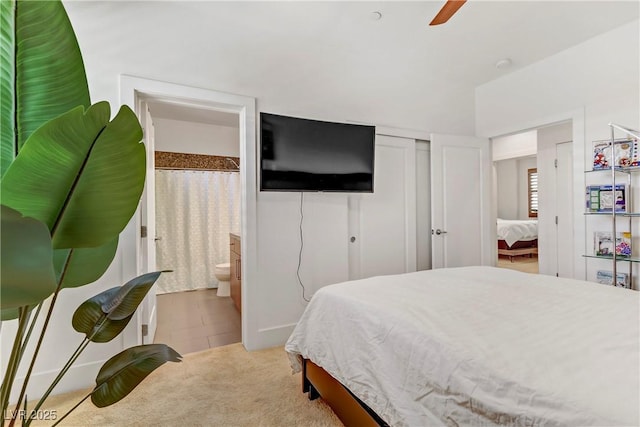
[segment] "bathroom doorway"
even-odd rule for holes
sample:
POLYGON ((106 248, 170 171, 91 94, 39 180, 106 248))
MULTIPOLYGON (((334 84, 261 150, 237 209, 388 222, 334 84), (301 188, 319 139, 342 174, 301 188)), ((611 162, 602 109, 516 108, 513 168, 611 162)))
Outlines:
MULTIPOLYGON (((149 130, 145 120, 149 114, 147 103, 160 102, 177 106, 190 107, 203 112, 223 112, 236 114, 239 118, 239 136, 240 154, 239 158, 241 189, 240 249, 242 262, 238 264, 237 275, 242 278, 240 283, 241 295, 241 334, 243 346, 250 351, 259 345, 258 313, 261 301, 257 296, 257 217, 256 213, 257 197, 256 154, 256 98, 130 76, 120 75, 120 104, 132 106, 141 122, 144 133, 144 141, 147 146, 147 179, 141 200, 139 210, 122 234, 120 253, 123 262, 122 271, 123 278, 131 278, 147 272, 157 270, 155 256, 155 161, 153 127, 149 130)), ((154 286, 146 297, 132 323, 124 332, 124 341, 128 346, 153 342, 157 324, 157 299, 154 286)))
POLYGON ((153 341, 168 344, 182 354, 204 350, 241 341, 241 317, 230 296, 230 235, 239 236, 241 228, 240 132, 238 114, 150 100, 147 104, 151 124, 147 123, 148 137, 152 135, 154 143, 155 231, 154 237, 157 270, 172 270, 162 274, 156 283, 157 327, 153 341))

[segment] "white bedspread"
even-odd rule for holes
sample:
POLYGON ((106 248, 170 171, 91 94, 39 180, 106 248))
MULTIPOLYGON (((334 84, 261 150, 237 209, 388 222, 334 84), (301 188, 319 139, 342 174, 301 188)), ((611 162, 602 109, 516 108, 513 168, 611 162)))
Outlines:
POLYGON ((509 246, 513 245, 516 241, 529 241, 538 238, 537 220, 506 220, 498 218, 497 221, 497 236, 498 240, 504 240, 509 246))
POLYGON ((295 371, 301 369, 296 355, 311 359, 346 386, 392 426, 428 426, 445 425, 480 426, 501 424, 519 426, 637 426, 639 422, 639 363, 639 294, 635 291, 580 281, 487 267, 465 267, 379 277, 327 286, 316 293, 285 346, 295 371))

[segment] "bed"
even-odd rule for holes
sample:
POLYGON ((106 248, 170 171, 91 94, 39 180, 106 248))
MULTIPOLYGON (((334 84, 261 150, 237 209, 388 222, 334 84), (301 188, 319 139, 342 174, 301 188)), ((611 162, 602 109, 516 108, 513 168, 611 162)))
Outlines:
POLYGON ((531 256, 537 253, 537 243, 538 233, 537 220, 508 220, 497 218, 498 255, 508 256, 512 262, 514 256, 525 255, 531 256))
POLYGON ((346 425, 389 425, 396 426, 479 425, 618 426, 639 424, 639 294, 635 291, 587 282, 519 272, 491 267, 464 267, 378 277, 326 286, 315 294, 285 346, 295 372, 304 370, 303 389, 312 398, 320 396, 330 404, 346 425))

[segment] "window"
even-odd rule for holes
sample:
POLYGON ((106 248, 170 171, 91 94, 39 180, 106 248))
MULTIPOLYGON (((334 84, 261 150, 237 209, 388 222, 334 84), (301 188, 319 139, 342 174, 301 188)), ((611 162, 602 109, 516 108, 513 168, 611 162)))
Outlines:
POLYGON ((538 179, 537 168, 532 168, 527 170, 528 180, 528 218, 537 218, 538 214, 538 179))

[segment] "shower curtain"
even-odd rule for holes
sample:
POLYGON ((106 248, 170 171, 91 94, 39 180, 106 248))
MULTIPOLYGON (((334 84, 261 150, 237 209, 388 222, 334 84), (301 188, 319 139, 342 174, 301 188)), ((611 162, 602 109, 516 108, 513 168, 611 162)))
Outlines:
POLYGON ((170 273, 162 274, 157 282, 159 294, 218 286, 214 273, 216 264, 229 262, 229 233, 240 231, 240 177, 238 172, 223 172, 180 170, 156 170, 156 232, 159 239, 156 246, 157 266, 159 270, 174 270, 170 273))

